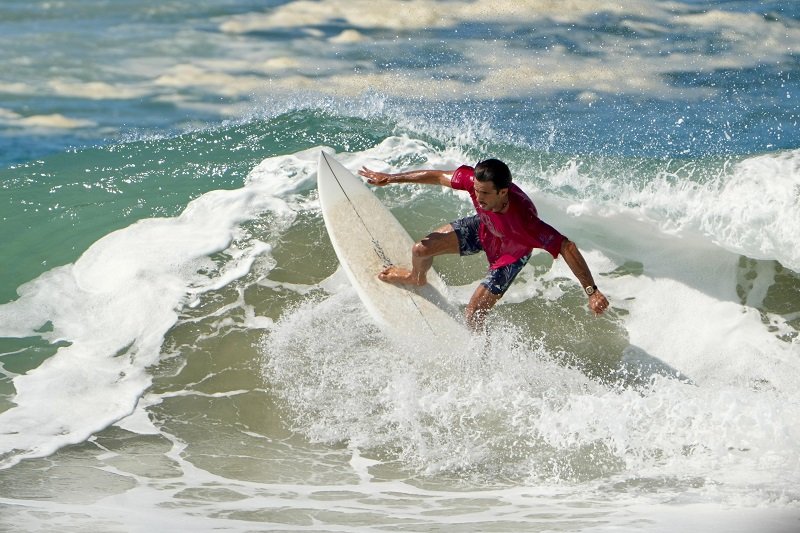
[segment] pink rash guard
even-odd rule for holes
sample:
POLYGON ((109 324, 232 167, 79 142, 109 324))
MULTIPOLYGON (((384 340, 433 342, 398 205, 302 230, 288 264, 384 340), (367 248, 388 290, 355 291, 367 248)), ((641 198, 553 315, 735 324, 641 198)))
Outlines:
POLYGON ((509 205, 506 213, 497 213, 480 208, 474 189, 474 168, 466 165, 458 168, 451 177, 451 185, 454 189, 468 191, 480 220, 479 237, 492 269, 496 269, 513 263, 528 254, 535 248, 544 249, 556 258, 560 251, 564 236, 551 226, 539 219, 537 210, 531 199, 516 185, 512 183, 508 190, 509 205))

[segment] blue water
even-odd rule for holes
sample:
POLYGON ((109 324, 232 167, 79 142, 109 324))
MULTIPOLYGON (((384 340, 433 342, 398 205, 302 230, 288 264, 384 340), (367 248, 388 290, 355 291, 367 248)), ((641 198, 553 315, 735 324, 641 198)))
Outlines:
MULTIPOLYGON (((800 4, 788 1, 579 2, 295 1, 7 2, 0 10, 0 530, 197 530, 630 531, 796 531, 800 525, 800 134, 798 123, 800 4), (353 170, 363 165, 397 171, 425 167, 450 168, 489 157, 503 158, 546 220, 578 243, 613 309, 596 320, 564 263, 536 255, 493 314, 486 352, 468 353, 395 344, 374 324, 343 276, 319 213, 315 177, 318 152, 324 148, 353 170)), ((471 210, 465 198, 440 189, 399 186, 376 191, 414 238, 471 210)), ((455 304, 463 306, 486 268, 482 257, 436 259, 455 304)))

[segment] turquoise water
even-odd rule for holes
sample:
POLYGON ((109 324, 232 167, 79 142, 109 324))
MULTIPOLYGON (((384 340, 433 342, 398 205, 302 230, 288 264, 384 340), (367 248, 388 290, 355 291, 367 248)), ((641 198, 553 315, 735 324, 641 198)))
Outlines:
MULTIPOLYGON (((794 2, 639 2, 633 8, 598 2, 344 2, 90 2, 3 2, 0 19, 0 530, 223 531, 796 531, 800 523, 800 242, 800 131, 798 127, 800 11, 794 2), (425 342, 398 345, 373 323, 340 270, 319 211, 315 178, 317 157, 324 148, 351 169, 450 168, 491 156, 507 160, 519 185, 533 197, 543 218, 579 244, 613 310, 595 319, 564 262, 536 254, 495 311, 485 349, 462 353, 425 342)), ((451 191, 400 186, 376 191, 414 238, 471 210, 467 199, 451 191)), ((454 303, 464 306, 486 267, 483 258, 436 260, 454 303)))

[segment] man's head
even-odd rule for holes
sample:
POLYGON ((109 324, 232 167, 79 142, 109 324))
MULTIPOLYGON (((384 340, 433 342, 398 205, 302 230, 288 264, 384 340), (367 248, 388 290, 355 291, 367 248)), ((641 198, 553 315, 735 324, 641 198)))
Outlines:
POLYGON ((506 164, 496 159, 487 159, 477 164, 474 169, 475 175, 475 190, 479 203, 483 209, 498 212, 503 212, 508 204, 508 187, 510 186, 512 179, 510 171, 506 164))
POLYGON ((502 161, 495 159, 488 159, 478 163, 475 167, 474 171, 476 180, 483 182, 491 182, 497 191, 508 188, 512 181, 511 173, 507 165, 502 161))

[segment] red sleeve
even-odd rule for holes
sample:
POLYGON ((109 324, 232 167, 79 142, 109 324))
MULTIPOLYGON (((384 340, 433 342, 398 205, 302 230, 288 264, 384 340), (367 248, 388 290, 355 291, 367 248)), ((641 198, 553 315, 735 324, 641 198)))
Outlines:
POLYGON ((509 192, 515 196, 513 205, 517 206, 517 223, 519 228, 526 228, 520 233, 524 233, 523 242, 533 248, 543 249, 551 254, 553 258, 557 258, 560 252, 564 237, 560 232, 539 218, 537 209, 531 199, 513 184, 509 192))
POLYGON ((538 247, 543 249, 550 253, 554 259, 558 257, 565 237, 553 227, 537 218, 535 226, 535 232, 539 245, 538 247))
POLYGON ((459 190, 468 190, 472 187, 474 180, 474 168, 466 165, 462 165, 453 174, 451 178, 451 188, 459 190))

